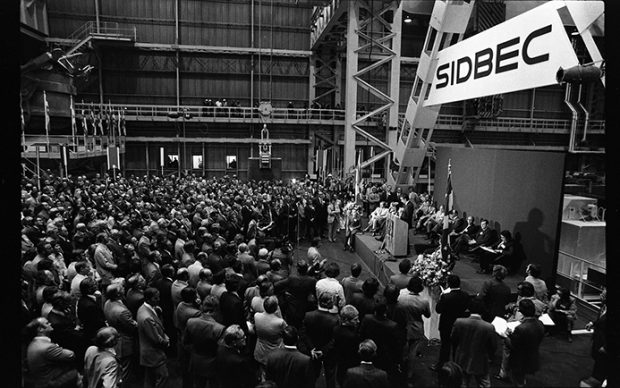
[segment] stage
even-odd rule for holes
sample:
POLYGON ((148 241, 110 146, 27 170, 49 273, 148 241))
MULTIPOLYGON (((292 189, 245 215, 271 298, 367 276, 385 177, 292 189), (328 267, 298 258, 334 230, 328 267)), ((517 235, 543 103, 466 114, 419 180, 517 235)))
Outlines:
MULTIPOLYGON (((405 257, 399 257, 394 261, 389 260, 393 257, 388 253, 374 253, 379 250, 381 243, 369 234, 356 234, 355 250, 358 255, 371 270, 383 286, 389 284, 389 277, 395 274, 399 273, 398 266, 401 260, 407 257, 413 262, 424 250, 430 247, 430 243, 423 234, 414 234, 413 230, 409 230, 409 236, 410 254, 405 257)), ((465 256, 457 262, 452 272, 460 277, 461 281, 461 289, 470 295, 474 296, 479 292, 485 280, 489 279, 491 275, 479 274, 475 272, 479 269, 478 263, 472 263, 469 257, 465 256)), ((524 279, 524 275, 519 274, 509 276, 504 280, 514 293, 516 293, 517 284, 524 279)))
MULTIPOLYGON (((388 285, 390 276, 399 273, 398 265, 403 259, 408 258, 413 262, 419 255, 432 246, 423 234, 415 235, 413 229, 409 231, 409 256, 393 258, 388 252, 378 253, 381 243, 369 234, 356 234, 355 251, 360 258, 369 268, 383 286, 388 285)), ((475 273, 479 268, 479 264, 473 263, 466 256, 457 262, 452 272, 461 278, 461 290, 474 297, 481 289, 484 282, 489 279, 490 275, 475 273)), ((439 340, 438 324, 440 315, 435 312, 436 299, 432 298, 427 288, 420 294, 430 302, 431 315, 429 319, 423 317, 424 322, 425 336, 430 340, 439 340)), ((518 274, 507 277, 504 281, 510 288, 516 300, 517 284, 525 278, 518 274)))

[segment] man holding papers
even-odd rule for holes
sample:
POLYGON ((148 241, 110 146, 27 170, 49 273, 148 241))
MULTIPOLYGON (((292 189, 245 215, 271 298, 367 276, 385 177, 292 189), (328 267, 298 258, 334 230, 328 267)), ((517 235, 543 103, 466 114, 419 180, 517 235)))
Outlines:
POLYGON ((505 343, 509 350, 508 363, 502 362, 502 367, 496 378, 502 380, 508 379, 508 374, 515 386, 520 387, 525 386, 525 375, 535 373, 540 368, 539 357, 539 347, 544 335, 544 328, 543 324, 536 316, 536 309, 531 299, 523 299, 519 301, 518 310, 523 317, 518 325, 513 329, 508 328, 505 343))

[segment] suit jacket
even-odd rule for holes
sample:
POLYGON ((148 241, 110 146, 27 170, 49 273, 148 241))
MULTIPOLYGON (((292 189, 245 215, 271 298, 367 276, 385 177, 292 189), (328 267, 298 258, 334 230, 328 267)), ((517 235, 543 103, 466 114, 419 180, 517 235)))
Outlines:
POLYGON ((494 243, 493 239, 494 233, 488 226, 485 230, 479 229, 475 237, 476 243, 474 246, 489 246, 493 244, 494 243))
POLYGON ((240 354, 234 349, 225 345, 220 345, 217 352, 216 359, 217 377, 220 384, 220 388, 254 388, 257 382, 256 375, 256 365, 250 358, 240 354))
POLYGON ((479 315, 473 315, 467 318, 457 318, 454 324, 451 335, 451 341, 454 351, 454 361, 461 366, 463 372, 472 375, 484 375, 489 373, 489 358, 494 356, 497 344, 497 337, 493 325, 485 321, 479 315))
POLYGON ((393 372, 397 365, 401 360, 402 348, 404 341, 404 333, 395 321, 387 319, 379 319, 374 315, 366 315, 362 320, 360 328, 360 337, 364 339, 372 339, 377 346, 377 354, 375 360, 376 366, 388 372, 393 372))
POLYGON ((147 367, 156 367, 166 363, 167 360, 165 350, 169 344, 169 338, 165 333, 163 323, 156 313, 148 305, 144 304, 138 310, 137 316, 140 356, 140 365, 147 367))
POLYGON ((325 357, 330 357, 334 344, 333 333, 335 328, 339 325, 339 318, 337 314, 322 310, 314 310, 305 314, 304 323, 306 328, 307 338, 309 342, 309 348, 323 351, 325 357))
POLYGON ((422 316, 429 318, 430 316, 430 306, 428 300, 424 299, 419 295, 415 295, 407 290, 403 290, 406 292, 400 294, 398 298, 398 303, 396 309, 397 313, 405 323, 407 340, 416 340, 424 337, 424 325, 422 316))
POLYGON ((503 317, 505 313, 505 306, 510 302, 511 294, 510 287, 503 282, 493 278, 486 281, 483 284, 480 294, 485 304, 487 311, 491 318, 496 316, 503 317))
POLYGON ((362 364, 358 366, 347 370, 343 388, 390 388, 387 373, 371 364, 362 364))
POLYGON ((311 388, 315 386, 315 377, 313 371, 313 365, 310 357, 293 348, 283 348, 275 350, 268 355, 265 369, 266 371, 266 378, 275 382, 279 388, 297 387, 304 388, 311 388))
POLYGON ((354 327, 340 325, 335 328, 333 333, 334 341, 334 349, 338 367, 337 374, 339 377, 343 377, 348 369, 357 366, 360 361, 358 354, 358 349, 361 339, 357 331, 354 327))
POLYGON ((160 306, 162 310, 162 319, 165 327, 169 330, 174 327, 173 324, 173 318, 175 310, 173 306, 172 298, 171 293, 171 287, 173 280, 169 278, 160 278, 153 283, 152 286, 158 289, 160 293, 160 306))
POLYGON ((138 310, 144 301, 144 294, 143 290, 129 289, 126 294, 125 303, 128 308, 131 312, 133 317, 136 318, 138 310))
POLYGON ((117 301, 109 300, 105 302, 104 309, 104 316, 109 325, 115 328, 119 333, 120 338, 115 348, 117 357, 122 358, 128 357, 134 353, 133 346, 137 331, 137 323, 133 318, 129 309, 124 305, 122 301, 117 301))
POLYGON ((592 357, 596 358, 598 356, 600 347, 604 347, 607 348, 607 332, 606 328, 607 314, 606 309, 598 318, 594 323, 593 329, 592 344, 592 357))
POLYGON ((80 297, 77 306, 77 315, 83 327, 83 333, 86 340, 93 340, 98 330, 106 325, 103 311, 98 301, 93 300, 90 296, 83 296, 80 297))
POLYGON ((190 347, 191 352, 189 368, 194 375, 212 378, 216 377, 216 372, 215 365, 218 346, 218 341, 226 328, 216 321, 211 314, 203 314, 199 316, 188 320, 183 337, 183 344, 190 347))
POLYGON ((412 276, 411 275, 407 275, 400 273, 390 276, 390 283, 394 284, 399 290, 406 288, 407 288, 409 281, 410 280, 412 276))
POLYGON ((180 334, 183 334, 188 320, 191 318, 197 317, 201 315, 201 311, 198 307, 193 304, 189 304, 185 302, 181 302, 177 307, 174 316, 174 325, 180 334))
POLYGON ((363 280, 356 278, 352 276, 349 276, 342 279, 341 283, 343 287, 345 299, 349 304, 353 294, 357 292, 362 292, 362 288, 363 280))
POLYGON ((314 297, 316 290, 316 279, 309 276, 291 275, 286 278, 276 283, 274 287, 276 294, 284 293, 284 297, 286 302, 283 306, 284 313, 287 323, 291 324, 299 328, 304 318, 306 312, 314 308, 314 305, 309 300, 314 297))
POLYGON ((235 293, 225 291, 220 298, 220 311, 222 312, 223 324, 227 326, 234 324, 238 324, 242 328, 244 332, 248 332, 242 299, 235 293))
POLYGON ((104 244, 98 243, 96 249, 95 247, 94 260, 96 265, 96 269, 100 276, 104 279, 110 279, 115 278, 111 271, 116 270, 116 265, 113 259, 113 255, 109 248, 104 244))
POLYGON ((47 337, 35 337, 30 343, 27 348, 26 359, 28 371, 24 377, 36 387, 45 387, 50 381, 55 379, 67 371, 71 369, 75 358, 74 352, 70 350, 61 348, 60 346, 54 343, 47 337))
POLYGON ((162 278, 162 275, 159 266, 154 263, 149 261, 145 259, 142 259, 142 274, 144 277, 148 286, 152 286, 153 282, 157 281, 157 280, 162 278))
POLYGON ((539 353, 539 347, 544 335, 544 325, 535 317, 523 318, 520 325, 517 326, 509 337, 509 344, 510 350, 509 364, 512 370, 519 374, 534 373, 540 368, 539 353))
POLYGON ((84 363, 84 373, 88 384, 88 388, 97 388, 101 387, 106 388, 116 388, 120 386, 120 369, 116 356, 107 350, 100 350, 95 346, 91 346, 86 351, 84 363))
POLYGON ((408 200, 405 205, 404 210, 401 216, 401 220, 407 222, 409 228, 413 227, 414 206, 412 202, 408 200))
POLYGON ((442 294, 436 306, 436 313, 441 314, 438 329, 441 331, 446 331, 450 332, 454 323, 457 318, 465 317, 467 316, 466 311, 469 305, 470 298, 468 294, 460 290, 453 290, 446 294, 442 294))
POLYGON ((363 293, 355 293, 351 296, 351 300, 347 301, 349 305, 350 304, 357 308, 359 313, 359 317, 363 318, 367 314, 374 314, 375 306, 376 305, 378 296, 375 296, 371 298, 366 297, 363 293))

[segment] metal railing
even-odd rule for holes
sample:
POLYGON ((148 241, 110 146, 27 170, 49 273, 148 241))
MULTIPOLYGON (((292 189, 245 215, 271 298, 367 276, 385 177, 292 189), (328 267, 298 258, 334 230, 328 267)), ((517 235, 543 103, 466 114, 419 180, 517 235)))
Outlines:
POLYGON ((68 36, 68 39, 80 41, 89 36, 96 35, 103 35, 107 37, 113 37, 133 39, 133 41, 136 41, 137 35, 136 27, 121 27, 119 23, 115 22, 99 22, 99 28, 97 28, 97 23, 93 21, 89 21, 68 36))
MULTIPOLYGON (((112 111, 123 110, 127 120, 162 120, 166 118, 173 120, 180 120, 182 119, 169 117, 180 112, 190 114, 192 118, 207 118, 214 121, 229 122, 240 122, 246 120, 287 120, 294 124, 302 124, 320 120, 324 124, 331 124, 344 125, 345 115, 345 110, 328 109, 274 108, 269 117, 263 117, 255 107, 232 107, 228 106, 220 107, 210 106, 180 105, 111 104, 112 111)), ((485 131, 489 130, 510 132, 515 130, 522 132, 568 133, 570 129, 570 120, 549 119, 511 118, 480 119, 476 124, 476 128, 485 131)), ((461 115, 444 115, 439 115, 435 127, 437 129, 446 129, 461 130, 464 119, 461 115)), ((605 125, 605 120, 591 120, 590 133, 604 133, 605 125)), ((89 111, 94 106, 98 108, 99 104, 76 102, 75 107, 79 118, 82 110, 89 111)), ((365 122, 370 125, 383 124, 382 119, 378 117, 365 122)), ((357 118, 365 115, 367 111, 357 111, 357 118)), ((399 120, 403 121, 406 113, 399 113, 399 120)), ((109 108, 110 104, 105 104, 103 109, 109 108)))
POLYGON ((38 149, 39 153, 42 157, 53 158, 60 158, 61 145, 68 144, 70 151, 75 152, 78 157, 87 156, 93 152, 101 152, 105 151, 108 145, 115 144, 121 147, 121 152, 124 150, 125 138, 116 136, 115 137, 103 135, 86 135, 88 136, 78 135, 74 136, 70 135, 53 135, 49 136, 49 141, 45 135, 27 135, 24 136, 25 142, 25 149, 22 153, 22 156, 30 157, 36 154, 38 149))
POLYGON ((598 272, 602 274, 606 274, 606 268, 604 260, 600 263, 596 263, 590 260, 584 259, 560 250, 558 259, 557 274, 567 279, 570 283, 570 290, 574 296, 588 303, 599 300, 599 295, 605 285, 596 283, 587 278, 590 269, 598 272))

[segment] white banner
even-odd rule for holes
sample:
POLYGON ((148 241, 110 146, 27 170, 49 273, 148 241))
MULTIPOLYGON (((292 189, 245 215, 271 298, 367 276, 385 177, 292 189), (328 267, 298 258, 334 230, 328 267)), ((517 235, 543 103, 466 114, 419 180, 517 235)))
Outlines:
POLYGON ((541 87, 556 84, 556 73, 560 67, 567 68, 577 65, 578 61, 557 10, 565 5, 563 1, 551 1, 491 28, 443 50, 438 53, 437 65, 430 92, 423 106, 429 106, 485 96, 541 87))

